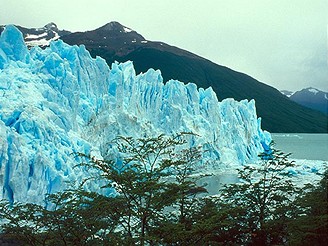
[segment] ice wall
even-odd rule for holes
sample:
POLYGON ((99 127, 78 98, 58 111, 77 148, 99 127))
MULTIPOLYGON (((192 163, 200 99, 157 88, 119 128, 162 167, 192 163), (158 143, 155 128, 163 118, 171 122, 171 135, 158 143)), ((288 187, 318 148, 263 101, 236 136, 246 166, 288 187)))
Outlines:
MULTIPOLYGON (((161 133, 169 134, 184 131, 191 131, 201 136, 190 139, 190 145, 201 145, 204 150, 203 162, 218 168, 231 164, 241 164, 256 160, 257 156, 271 141, 270 134, 261 130, 260 119, 257 119, 254 100, 238 102, 230 98, 219 103, 211 87, 205 90, 190 83, 185 86, 182 82, 171 80, 164 84, 160 71, 151 69, 143 74, 136 75, 132 62, 128 62, 120 64, 114 63, 110 69, 102 58, 93 59, 84 46, 69 46, 60 40, 51 43, 50 47, 43 50, 37 47, 27 50, 22 35, 14 26, 7 26, 0 39, 0 197, 14 201, 24 201, 42 203, 45 194, 55 192, 65 187, 65 181, 78 181, 87 175, 84 171, 73 167, 82 161, 72 153, 82 152, 86 154, 93 153, 105 157, 110 150, 108 143, 117 135, 134 136, 139 137, 157 135, 161 133)), ((96 182, 90 185, 96 188, 101 184, 96 182)))

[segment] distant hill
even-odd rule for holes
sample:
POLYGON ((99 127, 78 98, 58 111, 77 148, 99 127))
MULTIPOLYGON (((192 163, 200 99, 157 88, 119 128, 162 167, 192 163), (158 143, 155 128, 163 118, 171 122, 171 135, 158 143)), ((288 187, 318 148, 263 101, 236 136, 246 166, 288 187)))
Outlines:
POLYGON ((141 35, 135 31, 116 22, 111 22, 95 30, 84 32, 78 32, 66 34, 60 37, 65 42, 72 45, 77 44, 77 45, 84 44, 90 52, 92 56, 101 56, 110 64, 116 61, 123 62, 129 60, 133 61, 137 73, 144 72, 151 68, 160 69, 164 80, 177 79, 186 83, 191 82, 195 83, 200 87, 206 88, 211 86, 216 93, 219 100, 231 97, 237 100, 248 99, 255 99, 258 116, 262 117, 262 128, 272 132, 311 132, 315 133, 324 132, 328 132, 328 117, 322 113, 310 109, 302 106, 287 98, 274 88, 256 80, 250 76, 233 70, 227 67, 219 65, 185 50, 160 42, 155 42, 147 40, 141 35))
POLYGON ((328 92, 326 92, 319 90, 315 88, 309 87, 296 92, 290 94, 289 98, 293 101, 298 103, 306 107, 320 111, 328 115, 328 92))

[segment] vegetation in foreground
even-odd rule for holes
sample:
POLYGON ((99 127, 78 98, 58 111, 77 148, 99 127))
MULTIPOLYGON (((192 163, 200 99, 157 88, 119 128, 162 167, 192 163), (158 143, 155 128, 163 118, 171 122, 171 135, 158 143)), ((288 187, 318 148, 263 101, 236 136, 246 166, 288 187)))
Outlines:
POLYGON ((206 187, 197 186, 197 179, 193 175, 194 169, 200 161, 202 151, 198 148, 186 148, 184 139, 194 135, 183 133, 169 137, 161 135, 156 138, 137 139, 120 137, 114 141, 119 155, 107 160, 100 160, 87 156, 88 161, 75 167, 88 169, 93 175, 82 182, 80 188, 49 195, 46 200, 48 204, 52 204, 52 209, 48 210, 39 205, 18 203, 10 204, 6 201, 0 202, 0 218, 3 222, 1 226, 3 240, 13 240, 21 245, 312 245, 328 245, 328 210, 327 185, 328 171, 326 171, 318 185, 308 185, 302 189, 295 187, 290 181, 287 169, 293 165, 284 153, 274 150, 261 155, 263 166, 244 166, 239 171, 240 183, 227 185, 214 196, 206 196, 206 187), (104 180, 103 189, 115 189, 117 194, 107 196, 97 192, 86 191, 85 184, 99 178, 104 180))

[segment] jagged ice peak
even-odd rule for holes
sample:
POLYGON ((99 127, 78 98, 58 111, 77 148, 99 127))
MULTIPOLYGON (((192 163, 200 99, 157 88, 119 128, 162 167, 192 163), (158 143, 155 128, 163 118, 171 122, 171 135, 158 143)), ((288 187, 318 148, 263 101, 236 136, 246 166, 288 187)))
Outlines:
MULTIPOLYGON (((257 160, 257 155, 265 149, 271 141, 270 133, 261 130, 261 121, 256 117, 255 100, 238 102, 230 98, 219 102, 216 95, 211 88, 202 89, 191 83, 187 84, 174 80, 164 83, 160 71, 151 69, 145 73, 136 75, 132 62, 115 63, 109 68, 105 61, 99 57, 93 59, 83 45, 79 46, 71 46, 60 40, 51 42, 50 47, 43 49, 34 46, 30 51, 26 48, 22 35, 16 27, 7 25, 0 38, 0 185, 1 189, 0 197, 13 201, 20 201, 42 203, 45 195, 65 188, 66 181, 82 180, 87 175, 86 171, 73 167, 82 161, 74 153, 89 154, 104 158, 114 151, 109 142, 118 135, 137 137, 152 136, 182 132, 193 132, 200 137, 190 137, 188 144, 200 146, 205 150, 202 159, 202 168, 209 166, 223 169, 230 165, 238 165, 257 160)), ((100 181, 89 184, 89 189, 99 189, 102 185, 100 181)))

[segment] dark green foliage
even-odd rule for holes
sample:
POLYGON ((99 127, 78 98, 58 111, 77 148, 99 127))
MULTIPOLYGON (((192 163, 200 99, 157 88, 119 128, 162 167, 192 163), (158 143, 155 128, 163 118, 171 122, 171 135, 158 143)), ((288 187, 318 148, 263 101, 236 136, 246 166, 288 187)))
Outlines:
POLYGON ((253 245, 266 245, 283 244, 286 239, 287 233, 286 226, 288 221, 293 218, 294 202, 295 195, 298 191, 288 178, 288 174, 287 168, 293 166, 293 162, 287 160, 288 155, 274 149, 268 153, 261 155, 263 162, 260 167, 245 166, 238 171, 241 183, 238 183, 225 186, 222 194, 225 201, 229 204, 231 208, 239 209, 239 213, 235 219, 239 227, 237 233, 236 237, 241 236, 239 243, 249 243, 253 245))
POLYGON ((54 206, 51 210, 46 210, 41 206, 33 204, 24 204, 18 203, 11 205, 4 201, 0 205, 0 217, 4 219, 7 223, 3 224, 2 230, 7 236, 9 235, 28 245, 101 245, 105 242, 112 243, 117 235, 112 230, 116 228, 118 219, 117 215, 110 212, 118 206, 123 206, 107 198, 96 193, 88 192, 81 190, 74 190, 50 195, 46 200, 54 206))
POLYGON ((0 218, 4 223, 1 224, 1 230, 5 235, 5 236, 10 238, 14 238, 21 242, 26 242, 23 244, 30 245, 42 245, 47 240, 46 236, 43 236, 43 232, 47 225, 43 219, 47 216, 44 208, 38 205, 32 204, 27 204, 17 203, 13 205, 10 204, 6 201, 1 201, 0 206, 0 218))
POLYGON ((91 176, 83 181, 79 189, 69 190, 47 196, 48 211, 39 205, 17 203, 13 204, 3 201, 0 204, 1 231, 4 236, 22 245, 189 245, 327 245, 327 204, 327 171, 318 186, 308 185, 302 190, 294 187, 290 180, 288 169, 294 163, 288 160, 288 155, 274 149, 262 155, 262 165, 246 165, 239 170, 240 183, 226 185, 218 196, 206 196, 206 188, 197 185, 198 178, 194 178, 194 168, 202 155, 198 148, 186 148, 185 137, 196 137, 188 132, 169 137, 162 135, 155 138, 138 139, 119 137, 113 142, 117 151, 109 160, 101 160, 80 154, 90 160, 75 167, 89 169, 91 176), (106 196, 99 192, 86 191, 84 185, 94 179, 103 179, 105 189, 114 187, 118 193, 114 196, 106 196))
POLYGON ((307 185, 308 191, 298 198, 297 203, 299 207, 297 214, 297 218, 288 224, 289 236, 290 245, 328 245, 328 177, 328 168, 324 174, 321 181, 318 185, 307 185))
POLYGON ((121 237, 128 241, 143 245, 147 242, 152 243, 157 240, 157 235, 155 235, 152 229, 155 225, 159 225, 165 221, 167 217, 173 217, 172 213, 169 211, 178 206, 178 211, 177 220, 183 224, 188 212, 188 208, 191 206, 190 197, 194 197, 199 193, 205 192, 207 190, 196 185, 196 181, 190 177, 195 162, 199 161, 200 155, 198 150, 194 148, 188 149, 182 148, 185 143, 184 138, 191 134, 183 133, 172 137, 168 137, 161 135, 156 138, 138 139, 119 137, 114 141, 120 154, 120 165, 117 164, 116 158, 109 160, 101 160, 91 159, 91 162, 78 165, 97 170, 99 174, 97 178, 102 178, 108 182, 104 187, 115 187, 119 193, 116 197, 110 198, 111 201, 120 200, 125 209, 119 212, 119 221, 121 237))

